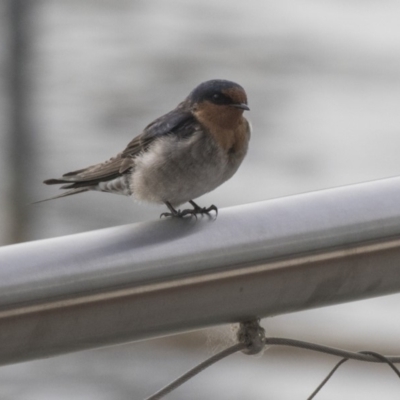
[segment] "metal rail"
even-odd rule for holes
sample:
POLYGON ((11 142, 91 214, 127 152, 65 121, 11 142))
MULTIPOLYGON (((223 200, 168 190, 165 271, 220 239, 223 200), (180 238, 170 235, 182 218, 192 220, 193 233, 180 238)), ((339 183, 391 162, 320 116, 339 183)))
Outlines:
POLYGON ((257 317, 263 317, 392 293, 400 291, 400 177, 315 192, 220 210, 217 220, 207 218, 176 220, 167 219, 112 228, 69 236, 8 246, 0 248, 0 364, 7 364, 108 345, 137 340, 257 317))

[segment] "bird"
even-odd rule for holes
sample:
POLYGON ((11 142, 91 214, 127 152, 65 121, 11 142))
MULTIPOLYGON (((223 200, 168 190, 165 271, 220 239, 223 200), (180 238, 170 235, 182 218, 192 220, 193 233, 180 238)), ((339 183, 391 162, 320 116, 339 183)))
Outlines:
POLYGON ((160 217, 181 217, 208 214, 212 211, 218 214, 218 208, 214 205, 207 207, 201 207, 193 200, 213 190, 232 177, 238 169, 246 155, 251 133, 251 125, 243 115, 249 108, 246 93, 242 86, 229 80, 213 79, 199 84, 175 109, 156 119, 144 128, 143 132, 132 139, 123 151, 106 161, 81 169, 66 173, 60 178, 44 180, 47 185, 63 184, 59 189, 68 189, 65 193, 42 201, 51 200, 90 191, 98 191, 130 196, 140 202, 148 202, 166 205, 169 211, 162 213, 160 217), (193 208, 178 210, 183 203, 190 203, 193 208))

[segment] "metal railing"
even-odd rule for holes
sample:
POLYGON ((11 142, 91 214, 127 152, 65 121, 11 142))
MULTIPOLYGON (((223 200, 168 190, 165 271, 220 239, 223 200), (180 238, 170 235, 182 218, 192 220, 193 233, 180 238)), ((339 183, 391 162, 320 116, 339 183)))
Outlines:
POLYGON ((103 346, 148 338, 220 324, 285 313, 392 293, 400 291, 400 177, 310 193, 220 210, 217 220, 207 217, 178 220, 166 219, 117 227, 75 235, 8 246, 0 249, 0 365, 103 346))

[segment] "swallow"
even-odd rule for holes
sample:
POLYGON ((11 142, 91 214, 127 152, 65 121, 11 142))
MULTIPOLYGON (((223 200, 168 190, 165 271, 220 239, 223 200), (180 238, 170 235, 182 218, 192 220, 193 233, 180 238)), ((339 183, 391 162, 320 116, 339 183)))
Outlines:
POLYGON ((226 80, 210 80, 200 84, 176 108, 147 125, 141 134, 135 137, 122 152, 104 162, 64 174, 61 178, 44 180, 47 185, 62 184, 61 189, 69 189, 62 194, 47 200, 55 199, 89 191, 97 191, 132 196, 139 201, 162 204, 166 205, 170 211, 162 213, 160 217, 183 217, 187 215, 207 214, 214 210, 218 214, 217 206, 201 207, 193 200, 215 189, 234 175, 247 153, 251 130, 249 122, 243 115, 245 110, 249 110, 246 92, 239 84, 226 80), (182 210, 176 208, 187 202, 194 207, 182 210))

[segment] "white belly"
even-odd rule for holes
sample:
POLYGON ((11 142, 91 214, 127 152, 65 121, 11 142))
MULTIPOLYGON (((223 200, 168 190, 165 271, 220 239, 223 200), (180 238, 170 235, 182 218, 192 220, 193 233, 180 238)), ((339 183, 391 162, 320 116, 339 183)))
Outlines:
POLYGON ((211 137, 200 132, 196 132, 191 138, 184 139, 168 136, 158 139, 147 151, 135 158, 135 166, 132 174, 130 188, 135 198, 139 200, 158 203, 170 202, 173 206, 177 206, 202 195, 216 188, 232 176, 236 172, 246 153, 231 157, 217 146, 211 137))

